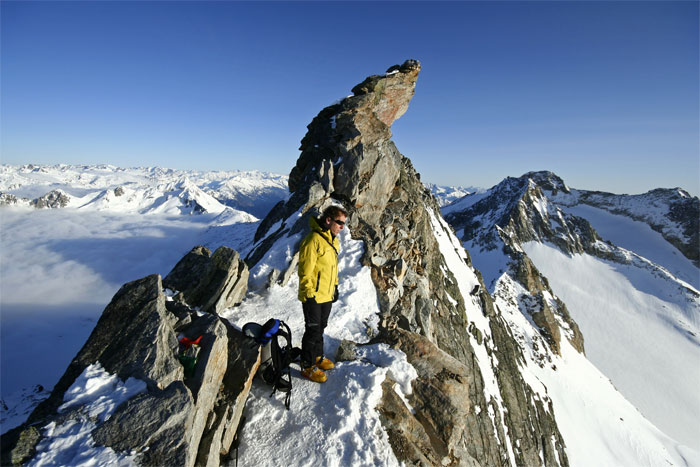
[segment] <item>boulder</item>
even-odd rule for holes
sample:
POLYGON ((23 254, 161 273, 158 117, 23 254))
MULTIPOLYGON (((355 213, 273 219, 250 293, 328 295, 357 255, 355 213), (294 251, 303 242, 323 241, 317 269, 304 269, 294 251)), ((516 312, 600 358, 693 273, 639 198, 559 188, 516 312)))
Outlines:
POLYGON ((224 246, 219 247, 212 256, 210 250, 202 246, 197 246, 180 260, 164 280, 165 287, 182 292, 184 299, 190 307, 198 307, 203 311, 217 314, 225 309, 240 304, 247 292, 248 272, 248 267, 236 251, 224 246))
POLYGON ((249 339, 244 338, 242 332, 234 328, 225 321, 229 344, 226 370, 212 409, 200 442, 197 465, 217 466, 219 457, 225 458, 229 453, 240 422, 243 410, 255 375, 260 365, 260 350, 259 346, 251 344, 249 339))
MULTIPOLYGON (((474 448, 469 443, 467 425, 474 422, 477 415, 473 399, 479 400, 480 395, 475 393, 474 375, 469 368, 439 348, 424 336, 398 328, 383 336, 383 340, 405 353, 408 361, 416 369, 418 376, 412 383, 412 393, 407 398, 411 408, 398 400, 390 382, 385 382, 382 401, 379 408, 383 424, 389 433, 392 446, 400 448, 399 452, 394 448, 398 460, 413 464, 432 465, 480 465, 469 452, 474 448)), ((486 407, 486 400, 480 400, 481 407, 486 407)), ((495 465, 496 459, 491 459, 490 465, 495 465)))
POLYGON ((203 246, 199 245, 194 247, 191 251, 186 254, 166 276, 163 280, 163 286, 174 291, 185 291, 195 287, 199 284, 200 279, 204 276, 210 262, 211 250, 203 246))
POLYGON ((96 444, 110 447, 118 452, 137 452, 137 463, 146 466, 181 465, 194 465, 194 458, 189 441, 192 437, 193 399, 191 393, 182 381, 173 383, 162 391, 154 391, 138 394, 120 406, 112 416, 91 433, 96 444))
POLYGON ((184 374, 182 366, 177 360, 178 344, 172 325, 177 319, 166 310, 160 275, 151 275, 139 280, 128 283, 121 287, 106 307, 87 341, 69 365, 66 371, 54 388, 51 395, 33 411, 28 420, 31 423, 55 412, 62 403, 64 394, 86 367, 99 361, 106 371, 117 375, 123 380, 133 377, 146 381, 150 389, 164 388, 174 381, 183 379, 184 374))

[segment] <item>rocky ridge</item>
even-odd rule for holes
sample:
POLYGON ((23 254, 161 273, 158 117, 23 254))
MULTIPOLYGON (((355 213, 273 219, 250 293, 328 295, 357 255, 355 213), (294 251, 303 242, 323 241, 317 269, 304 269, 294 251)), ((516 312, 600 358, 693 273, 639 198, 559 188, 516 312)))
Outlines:
MULTIPOLYGON (((472 268, 468 253, 462 249, 449 226, 442 221, 438 204, 422 183, 410 161, 399 152, 391 140, 390 125, 405 112, 414 93, 421 64, 412 59, 381 74, 369 77, 353 89, 353 95, 321 111, 312 121, 300 147, 302 152, 289 178, 290 198, 276 207, 261 223, 255 237, 256 245, 246 259, 252 271, 260 260, 275 254, 275 242, 301 236, 308 226, 308 218, 333 203, 342 204, 350 213, 348 225, 354 238, 365 241, 364 265, 370 267, 381 310, 380 335, 376 338, 404 351, 410 361, 421 368, 409 400, 416 413, 412 413, 387 390, 381 408, 397 460, 427 465, 438 461, 444 465, 567 464, 564 448, 549 402, 535 394, 518 371, 524 360, 476 270, 472 268), (445 417, 453 408, 460 417, 445 417), (424 359, 425 354, 442 357, 424 359)), ((285 271, 273 271, 272 278, 287 277, 296 264, 295 259, 279 261, 285 271)))
POLYGON ((44 430, 47 426, 62 427, 78 424, 87 426, 94 445, 108 447, 140 465, 217 466, 229 454, 253 378, 260 363, 259 347, 248 343, 241 332, 215 314, 195 310, 185 300, 189 298, 211 311, 236 303, 244 293, 248 270, 235 251, 222 246, 211 257, 203 247, 196 247, 168 275, 167 284, 184 292, 165 290, 159 275, 152 275, 124 285, 105 309, 89 338, 54 388, 50 396, 35 409, 24 424, 2 436, 2 465, 23 465, 37 456, 37 447, 45 438, 48 443, 54 429, 44 430), (62 405, 70 388, 95 365, 124 381, 135 379, 144 383, 144 390, 117 406, 112 414, 103 420, 89 416, 86 404, 62 405), (197 342, 196 364, 185 370, 182 337, 197 342), (198 265, 188 273, 183 269, 194 263, 198 265))
MULTIPOLYGON (((570 189, 561 178, 548 171, 527 173, 517 179, 509 177, 483 194, 468 196, 444 208, 443 213, 468 247, 487 251, 501 248, 512 258, 511 275, 535 295, 544 290, 554 296, 546 281, 522 251, 520 245, 531 241, 548 242, 570 255, 584 253, 603 259, 655 270, 658 275, 674 279, 669 272, 634 253, 604 240, 586 219, 567 212, 568 208, 582 203, 645 222, 662 235, 681 252, 697 249, 697 236, 682 234, 699 228, 700 217, 692 214, 700 208, 700 199, 691 197, 681 190, 654 190, 644 195, 616 195, 570 189)), ((572 342, 579 340, 575 324, 571 322, 564 306, 560 315, 565 327, 571 327, 574 333, 572 342)), ((698 293, 684 286, 682 293, 695 297, 698 293)), ((549 334, 556 334, 556 330, 552 328, 549 334)), ((582 346, 574 345, 582 351, 582 346)))
MULTIPOLYGON (((553 351, 559 353, 561 337, 565 336, 579 352, 584 352, 584 338, 577 325, 571 317, 564 303, 555 296, 547 280, 537 269, 520 247, 523 243, 536 240, 549 241, 568 253, 582 253, 601 239, 586 220, 566 214, 547 201, 542 191, 544 186, 553 192, 570 192, 562 180, 549 172, 527 174, 519 178, 508 178, 479 197, 474 197, 474 203, 467 197, 444 208, 445 219, 455 228, 468 249, 477 249, 481 251, 502 250, 510 259, 505 272, 525 288, 527 294, 515 297, 523 312, 530 316, 553 351)), ((490 282, 489 287, 492 293, 499 293, 494 284, 490 282)))
MULTIPOLYGON (((521 245, 531 241, 549 242, 568 255, 585 253, 603 259, 655 270, 657 275, 673 279, 669 272, 634 253, 604 240, 586 219, 567 212, 568 207, 585 204, 643 221, 659 232, 682 252, 697 249, 697 235, 693 237, 692 230, 697 234, 699 217, 692 214, 700 208, 700 200, 691 197, 681 190, 654 190, 644 195, 618 195, 570 189, 561 178, 549 171, 527 173, 518 178, 508 177, 485 193, 465 197, 443 208, 444 217, 457 231, 468 249, 484 252, 500 249, 511 259, 504 272, 529 292, 516 298, 519 306, 530 315, 553 350, 558 353, 561 336, 565 335, 577 350, 584 352, 583 338, 576 324, 571 318, 564 303, 555 296, 546 278, 541 274, 523 251, 521 245)), ((698 294, 690 288, 678 285, 691 299, 698 294)), ((509 293, 498 291, 496 282, 489 284, 493 293, 503 295, 509 293)))
POLYGON ((659 188, 640 195, 620 195, 602 192, 581 190, 571 190, 570 196, 557 196, 557 192, 552 192, 552 200, 566 206, 574 206, 580 204, 589 205, 648 224, 651 228, 659 233, 697 266, 700 267, 700 199, 692 196, 686 191, 680 188, 668 189, 659 188))

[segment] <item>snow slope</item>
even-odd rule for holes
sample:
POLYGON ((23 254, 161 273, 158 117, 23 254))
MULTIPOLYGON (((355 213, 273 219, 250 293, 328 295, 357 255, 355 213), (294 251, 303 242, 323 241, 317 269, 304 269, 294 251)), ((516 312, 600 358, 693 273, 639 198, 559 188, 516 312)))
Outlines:
POLYGON ((655 231, 646 223, 635 220, 627 216, 614 214, 606 210, 588 205, 582 204, 570 207, 562 206, 564 211, 586 219, 604 240, 610 241, 616 245, 634 252, 658 265, 663 267, 675 276, 691 285, 696 289, 700 289, 700 270, 689 260, 684 256, 659 233, 655 231))
POLYGON ((614 213, 622 213, 630 217, 639 219, 651 225, 659 226, 661 231, 668 236, 680 239, 687 244, 690 240, 677 220, 673 221, 672 206, 679 201, 690 201, 692 198, 689 193, 679 187, 672 189, 656 189, 643 194, 633 195, 618 195, 610 193, 594 192, 583 190, 571 190, 570 194, 559 193, 552 198, 562 204, 572 206, 580 204, 590 204, 614 213))
POLYGON ((677 284, 657 278, 653 272, 633 265, 623 265, 585 255, 567 256, 552 246, 531 242, 522 247, 538 268, 549 279, 551 287, 564 302, 586 338, 587 357, 608 376, 619 390, 665 433, 700 451, 700 320, 700 300, 684 297, 677 293, 677 284))
MULTIPOLYGON (((506 259, 496 260, 501 251, 483 251, 476 249, 469 252, 475 266, 496 261, 502 265, 502 270, 492 269, 492 284, 489 288, 501 317, 506 320, 523 353, 524 359, 521 370, 524 379, 542 400, 550 400, 561 433, 566 443, 569 463, 573 466, 608 465, 632 466, 685 465, 700 466, 700 453, 694 444, 652 423, 635 406, 588 358, 575 350, 565 338, 561 340, 561 355, 554 354, 546 341, 538 331, 520 297, 529 296, 529 292, 509 276, 506 259)), ((587 337, 586 348, 590 350, 590 342, 600 336, 588 338, 589 334, 572 308, 565 294, 561 294, 554 281, 550 279, 554 291, 564 300, 587 337)), ((609 332, 616 335, 624 333, 621 329, 634 329, 635 323, 615 323, 610 324, 609 332)), ((601 313, 591 318, 601 327, 610 320, 601 313)), ((528 255, 536 248, 543 248, 538 242, 528 243, 528 255)), ((678 362, 678 366, 688 365, 692 368, 692 356, 678 362)), ((554 248, 548 247, 551 254, 564 255, 554 248)), ((676 402, 670 397, 664 400, 671 406, 676 402)), ((636 362, 638 358, 631 356, 626 362, 636 362)), ((578 284, 587 284, 579 277, 578 284)), ((671 368, 669 374, 679 369, 671 368)), ((603 302, 608 297, 600 297, 603 302)))

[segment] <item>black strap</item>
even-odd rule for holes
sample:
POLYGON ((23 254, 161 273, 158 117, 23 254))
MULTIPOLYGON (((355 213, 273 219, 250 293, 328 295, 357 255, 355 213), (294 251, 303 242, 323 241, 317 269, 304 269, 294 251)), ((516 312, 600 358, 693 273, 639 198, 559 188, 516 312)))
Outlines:
POLYGON ((232 446, 235 450, 236 458, 236 467, 238 466, 238 450, 240 443, 240 439, 242 428, 246 421, 246 416, 241 416, 238 426, 236 430, 232 444, 232 446))
POLYGON ((317 230, 313 230, 313 233, 315 233, 325 240, 328 244, 332 247, 336 254, 336 258, 338 255, 338 251, 335 247, 331 241, 330 241, 324 236, 319 232, 317 230))

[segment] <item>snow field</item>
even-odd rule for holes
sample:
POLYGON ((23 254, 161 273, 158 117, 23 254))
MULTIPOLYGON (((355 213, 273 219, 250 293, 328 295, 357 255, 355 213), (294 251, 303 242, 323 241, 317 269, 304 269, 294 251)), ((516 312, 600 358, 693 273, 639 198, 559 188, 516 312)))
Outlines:
MULTIPOLYGON (((228 207, 218 200, 226 200, 227 204, 263 215, 273 204, 288 195, 287 176, 259 172, 223 171, 203 172, 153 168, 133 168, 125 169, 107 165, 99 166, 14 166, 0 165, 0 192, 32 200, 57 189, 70 197, 67 207, 90 211, 106 211, 123 214, 128 213, 179 215, 197 214, 200 207, 209 213, 215 214, 233 210, 242 218, 241 222, 250 222, 257 219, 247 212, 228 207)), ((20 201, 22 205, 28 206, 28 201, 20 201)))
POLYGON ((566 444, 566 451, 570 465, 584 467, 593 465, 646 466, 652 467, 661 465, 690 466, 700 466, 699 454, 669 438, 643 416, 584 355, 577 352, 565 338, 561 340, 561 356, 553 355, 525 312, 508 298, 528 293, 523 287, 505 274, 498 282, 494 294, 495 304, 514 332, 514 336, 519 343, 527 362, 520 373, 536 394, 536 398, 545 402, 551 399, 557 424, 566 444))
POLYGON ((567 256, 552 246, 532 242, 522 246, 538 268, 549 280, 552 289, 567 305, 569 311, 584 335, 588 359, 610 378, 617 388, 657 426, 669 435, 700 452, 700 398, 698 391, 700 384, 700 328, 697 317, 700 309, 697 300, 689 301, 675 293, 676 284, 659 280, 652 271, 602 260, 586 255, 567 256))
MULTIPOLYGON (((321 385, 302 378, 296 364, 292 366, 292 393, 290 411, 284 409, 284 396, 280 394, 270 397, 271 388, 256 378, 244 412, 247 420, 242 430, 239 458, 240 465, 298 465, 303 466, 398 465, 375 409, 382 396, 381 385, 388 374, 396 381, 395 390, 400 395, 410 394, 412 381, 417 375, 414 368, 407 362, 404 354, 385 345, 358 346, 359 361, 337 362, 336 368, 327 372, 328 380, 321 385)), ((369 342, 368 330, 376 329, 379 309, 374 285, 368 268, 361 266, 359 261, 364 249, 362 241, 351 240, 348 228, 340 233, 341 248, 339 258, 340 282, 339 286, 340 298, 333 306, 324 338, 324 352, 333 360, 341 339, 348 339, 360 343, 369 342)), ((276 285, 268 290, 250 293, 239 307, 226 310, 222 315, 239 328, 248 322, 264 323, 270 318, 278 318, 287 323, 292 333, 294 346, 300 346, 304 330, 304 321, 301 304, 298 300, 298 278, 296 273, 285 287, 276 285)), ((277 242, 266 259, 278 267, 293 256, 299 237, 293 236, 277 242)), ((251 276, 258 269, 269 271, 269 264, 255 266, 251 276)))
POLYGON ((675 247, 663 238, 661 234, 651 229, 648 224, 634 220, 626 216, 616 215, 602 209, 586 205, 578 205, 564 208, 567 212, 587 219, 603 239, 623 248, 634 252, 658 265, 663 267, 678 278, 686 282, 696 289, 700 289, 700 270, 675 247))

